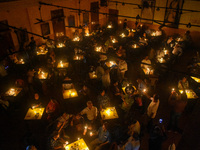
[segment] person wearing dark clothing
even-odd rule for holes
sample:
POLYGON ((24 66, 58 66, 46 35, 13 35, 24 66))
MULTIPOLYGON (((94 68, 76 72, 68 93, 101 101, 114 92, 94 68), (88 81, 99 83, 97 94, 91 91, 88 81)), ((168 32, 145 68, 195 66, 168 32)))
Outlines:
POLYGON ((155 125, 152 129, 150 133, 149 142, 149 150, 162 150, 162 143, 166 138, 166 134, 164 128, 164 126, 161 127, 163 128, 159 127, 161 126, 155 125))

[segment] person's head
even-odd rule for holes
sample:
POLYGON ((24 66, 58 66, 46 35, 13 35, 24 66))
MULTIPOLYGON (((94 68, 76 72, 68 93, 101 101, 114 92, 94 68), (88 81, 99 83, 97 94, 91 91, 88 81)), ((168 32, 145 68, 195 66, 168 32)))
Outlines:
POLYGON ((85 85, 83 85, 83 90, 86 91, 87 90, 87 86, 85 85))
POLYGON ((106 122, 102 124, 104 125, 102 127, 104 131, 107 131, 108 127, 108 123, 106 122))
POLYGON ((139 77, 137 80, 137 83, 141 83, 142 81, 139 77))
POLYGON ((124 22, 127 22, 127 19, 124 19, 124 22))
POLYGON ((31 37, 31 41, 35 40, 34 39, 34 37, 31 37))
POLYGON ((119 48, 120 49, 124 48, 120 45, 119 48))
POLYGON ((91 109, 93 105, 92 101, 88 101, 87 103, 87 107, 90 109, 91 109))
POLYGON ((81 118, 81 116, 79 112, 78 115, 77 113, 75 117, 77 120, 81 118))
POLYGON ((159 95, 158 94, 154 94, 153 97, 154 98, 154 102, 157 102, 159 99, 159 95))
POLYGON ((187 35, 191 34, 190 33, 190 31, 188 30, 184 33, 187 35))
POLYGON ((39 99, 39 95, 40 94, 36 93, 34 95, 35 100, 38 100, 39 99))
POLYGON ((113 84, 114 86, 118 86, 118 81, 114 81, 113 84))
POLYGON ((186 76, 185 78, 184 76, 182 79, 183 82, 186 82, 187 80, 186 76))

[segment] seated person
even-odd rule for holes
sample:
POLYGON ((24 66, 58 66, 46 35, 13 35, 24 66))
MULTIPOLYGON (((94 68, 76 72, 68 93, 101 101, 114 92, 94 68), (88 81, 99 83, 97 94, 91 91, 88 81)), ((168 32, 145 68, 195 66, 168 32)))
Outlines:
POLYGON ((132 122, 130 126, 128 126, 129 131, 128 132, 129 135, 132 136, 135 134, 140 135, 140 123, 136 120, 132 121, 132 122))
POLYGON ((90 91, 89 88, 85 85, 83 85, 82 89, 79 91, 81 95, 85 96, 89 96, 90 95, 90 91))
POLYGON ((33 110, 35 108, 41 107, 42 104, 38 93, 35 93, 34 96, 34 98, 32 106, 33 110))
POLYGON ((47 115, 47 119, 51 119, 56 116, 57 112, 58 114, 58 109, 59 105, 57 101, 53 99, 51 99, 46 108, 46 112, 48 116, 47 115))
POLYGON ((143 37, 139 39, 139 42, 145 44, 143 45, 148 45, 147 39, 143 37))
POLYGON ((123 88, 119 85, 118 81, 114 81, 112 87, 112 91, 116 105, 120 104, 122 102, 121 97, 123 94, 121 89, 123 88))
POLYGON ((94 104, 90 101, 87 102, 87 107, 82 110, 80 114, 82 115, 86 114, 87 115, 87 119, 89 122, 93 122, 97 117, 97 108, 92 105, 94 104))
POLYGON ((143 58, 141 65, 141 68, 148 69, 146 68, 151 68, 151 61, 147 55, 144 60, 143 58), (143 65, 143 63, 144 63, 144 64, 143 65))
POLYGON ((110 106, 110 98, 105 94, 105 90, 102 90, 100 93, 100 95, 98 95, 97 100, 99 104, 99 105, 100 110, 99 108, 100 112, 102 109, 106 109, 105 108, 110 106))
POLYGON ((143 115, 145 112, 145 107, 144 100, 143 100, 141 95, 137 94, 136 94, 134 98, 134 104, 132 106, 131 111, 132 111, 136 112, 135 111, 139 112, 139 114, 143 115))
POLYGON ((121 45, 116 53, 118 57, 126 57, 126 53, 125 48, 124 50, 122 46, 121 45))
POLYGON ((64 122, 65 126, 66 127, 69 122, 69 119, 73 116, 71 115, 66 113, 62 113, 64 114, 57 119, 58 121, 59 122, 63 124, 64 122))
POLYGON ((102 127, 99 128, 97 136, 98 134, 98 137, 91 142, 90 145, 91 149, 98 150, 100 150, 102 147, 111 142, 110 134, 108 130, 108 124, 106 123, 104 123, 102 127))
POLYGON ((78 114, 74 116, 73 117, 70 124, 72 127, 75 127, 76 131, 81 131, 83 128, 84 118, 79 114, 78 114))
POLYGON ((55 150, 64 148, 64 142, 60 137, 60 136, 59 132, 55 131, 52 135, 51 134, 48 140, 48 144, 47 142, 48 146, 47 144, 49 150, 55 150))
POLYGON ((125 73, 128 69, 126 61, 121 59, 118 59, 118 72, 119 80, 122 81, 124 79, 125 73))
POLYGON ((181 79, 178 83, 178 88, 181 89, 189 89, 189 82, 188 82, 186 77, 183 77, 182 80, 181 79))
POLYGON ((172 54, 175 56, 181 56, 183 52, 182 48, 180 44, 176 44, 174 47, 173 51, 172 49, 172 54))
POLYGON ((127 142, 125 144, 120 150, 139 150, 140 146, 140 142, 138 134, 135 134, 129 137, 127 142))

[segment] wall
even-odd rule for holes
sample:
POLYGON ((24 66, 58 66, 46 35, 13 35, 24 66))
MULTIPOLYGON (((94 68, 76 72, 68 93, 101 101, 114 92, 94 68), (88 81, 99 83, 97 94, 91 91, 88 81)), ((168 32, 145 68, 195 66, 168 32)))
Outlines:
MULTIPOLYGON (((41 35, 41 28, 40 24, 33 24, 38 21, 34 18, 40 18, 39 9, 38 11, 39 5, 39 0, 21 0, 13 2, 0 3, 0 20, 8 20, 9 25, 25 28, 29 31, 41 35)), ((119 9, 119 15, 129 16, 136 17, 138 14, 141 15, 141 9, 134 5, 125 4, 124 7, 121 3, 116 6, 116 3, 109 2, 107 7, 100 7, 99 12, 108 13, 108 9, 119 9)), ((42 0, 43 2, 50 3, 57 5, 75 8, 79 9, 79 0, 42 0)), ((200 25, 199 13, 183 13, 180 20, 181 23, 188 23, 200 25)), ((80 19, 79 23, 79 17, 77 11, 67 10, 69 9, 64 9, 64 15, 66 16, 65 21, 65 25, 68 25, 68 19, 67 21, 68 16, 73 15, 75 16, 75 22, 76 26, 83 24, 83 15, 81 12, 80 19)), ((51 20, 51 10, 61 9, 59 8, 50 6, 46 6, 42 5, 41 12, 42 10, 42 20, 51 20)), ((198 1, 185 0, 183 8, 185 9, 200 10, 199 5, 200 7, 200 2, 198 1)), ((180 25, 178 30, 176 29, 164 28, 165 32, 170 35, 174 33, 174 32, 183 34, 187 29, 185 25, 180 25)), ((96 2, 99 0, 80 0, 80 9, 90 10, 90 2, 96 2)), ((160 11, 155 11, 154 18, 156 20, 164 20, 165 9, 160 9, 160 11)), ((193 39, 196 40, 199 36, 200 28, 196 27, 191 27, 189 30, 191 31, 193 39)), ((108 16, 101 14, 99 16, 99 23, 102 25, 106 25, 108 18, 108 16)), ((167 0, 156 0, 156 6, 165 7, 167 0)), ((18 48, 18 43, 17 38, 13 30, 12 29, 11 33, 15 47, 18 48)), ((138 4, 141 5, 141 0, 118 0, 118 1, 138 4)), ((70 37, 72 36, 75 29, 66 27, 66 35, 70 37)), ((134 27, 135 19, 127 17, 128 21, 128 25, 134 27)), ((50 38, 54 38, 52 23, 51 21, 48 21, 50 26, 50 38)), ((154 23, 150 24, 151 28, 158 29, 158 24, 154 23)), ((39 37, 34 36, 38 44, 42 42, 42 38, 37 38, 39 37)), ((119 23, 122 23, 125 18, 123 17, 119 17, 119 23)), ((91 22, 91 17, 89 17, 89 21, 91 22)), ((30 38, 33 35, 29 35, 30 38)))

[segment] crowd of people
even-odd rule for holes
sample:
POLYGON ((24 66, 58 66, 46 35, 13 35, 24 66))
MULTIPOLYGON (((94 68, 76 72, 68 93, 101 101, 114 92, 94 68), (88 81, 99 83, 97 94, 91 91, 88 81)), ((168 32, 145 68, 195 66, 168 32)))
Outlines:
MULTIPOLYGON (((5 115, 10 115, 10 112, 23 106, 33 108, 38 108, 45 107, 45 111, 42 118, 45 122, 39 125, 44 133, 45 137, 45 141, 42 146, 33 140, 23 143, 27 150, 33 150, 45 148, 49 150, 54 149, 64 149, 68 144, 77 140, 77 137, 83 138, 90 149, 101 150, 115 149, 126 150, 139 150, 144 134, 149 134, 149 150, 161 150, 163 141, 167 139, 167 130, 175 132, 182 133, 182 129, 179 128, 178 122, 187 105, 187 96, 185 92, 181 93, 177 89, 185 90, 191 88, 185 75, 178 83, 174 90, 172 90, 168 101, 171 108, 170 116, 168 125, 166 130, 161 120, 156 118, 160 103, 162 103, 156 82, 162 75, 163 68, 168 67, 177 62, 179 58, 192 44, 190 33, 187 31, 183 37, 175 35, 167 38, 161 28, 156 32, 147 28, 145 25, 138 25, 135 31, 127 27, 126 19, 122 30, 103 28, 98 28, 89 36, 84 36, 84 33, 74 35, 74 37, 80 36, 80 41, 74 41, 66 37, 61 37, 54 41, 49 38, 43 44, 48 51, 47 55, 38 56, 37 53, 39 47, 32 36, 30 43, 22 50, 17 53, 9 54, 7 58, 2 62, 0 71, 2 83, 6 83, 11 78, 18 81, 15 85, 23 88, 25 95, 23 105, 16 105, 11 102, 2 94, 0 101, 1 106, 5 115), (78 91, 78 98, 63 99, 63 92, 66 87, 62 84, 69 84, 78 91), (112 107, 114 106, 118 114, 118 119, 106 120, 100 113, 108 107, 112 107), (157 51, 164 48, 169 51, 161 57, 167 61, 163 64, 158 62, 157 57, 157 51), (57 67, 61 59, 69 63, 68 67, 64 69, 57 67), (38 76, 42 71, 48 72, 48 77, 44 80, 39 79, 38 76), (24 66, 20 66, 16 63, 23 57, 25 60, 24 66), (131 72, 130 69, 133 63, 137 63, 138 68, 131 72), (91 79, 88 74, 90 72, 97 76, 95 79, 91 79), (136 75, 134 82, 130 76, 135 73, 136 75), (101 46, 101 52, 95 50, 97 46, 101 46), (79 60, 73 60, 77 56, 84 56, 79 60), (154 32, 160 34, 157 36, 151 34, 154 32), (120 37, 120 33, 124 33, 125 37, 120 37), (63 43, 63 47, 58 47, 59 43, 63 43)), ((189 70, 198 66, 196 62, 188 66, 189 70)), ((32 127, 28 127, 27 132, 34 134, 32 127)), ((197 88, 193 90, 198 94, 200 93, 197 88)), ((172 143, 171 147, 175 148, 174 144, 172 143)))

